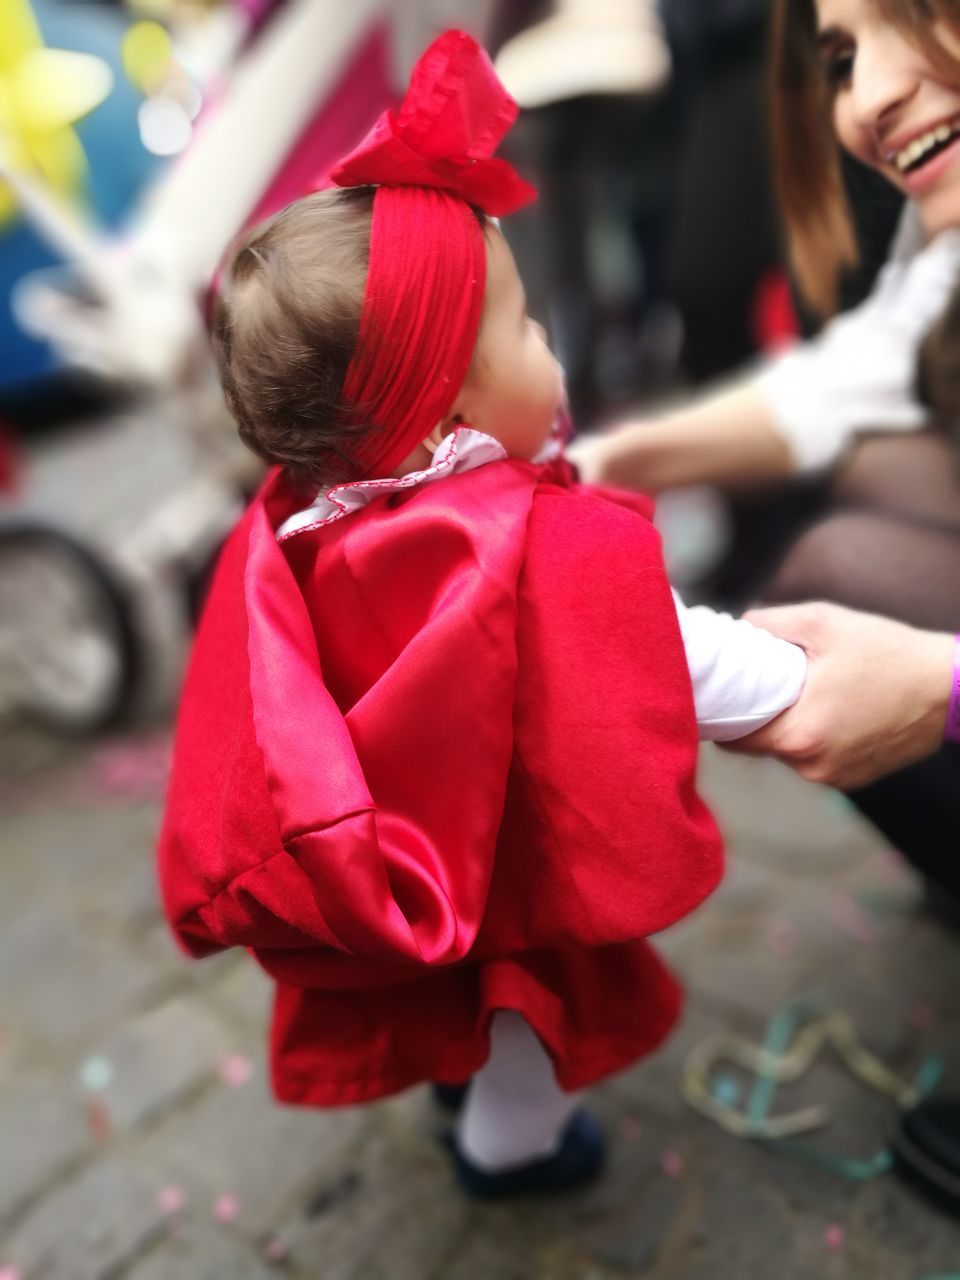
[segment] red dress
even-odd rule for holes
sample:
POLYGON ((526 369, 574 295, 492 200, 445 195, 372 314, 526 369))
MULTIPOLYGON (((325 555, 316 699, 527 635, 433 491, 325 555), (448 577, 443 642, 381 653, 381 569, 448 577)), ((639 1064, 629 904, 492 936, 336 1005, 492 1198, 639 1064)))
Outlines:
POLYGON ((490 1014, 500 1007, 520 1011, 546 1044, 562 1087, 575 1090, 631 1063, 661 1041, 680 1010, 680 991, 645 939, 688 913, 715 887, 723 867, 720 836, 695 790, 697 736, 689 678, 656 533, 637 499, 579 487, 566 464, 503 460, 425 486, 378 497, 364 509, 278 544, 275 531, 301 504, 280 476, 273 474, 230 538, 216 575, 183 692, 170 794, 158 855, 165 906, 178 939, 196 957, 233 945, 248 947, 277 983, 271 1041, 274 1090, 286 1102, 331 1105, 371 1100, 424 1080, 463 1080, 485 1062, 490 1014))

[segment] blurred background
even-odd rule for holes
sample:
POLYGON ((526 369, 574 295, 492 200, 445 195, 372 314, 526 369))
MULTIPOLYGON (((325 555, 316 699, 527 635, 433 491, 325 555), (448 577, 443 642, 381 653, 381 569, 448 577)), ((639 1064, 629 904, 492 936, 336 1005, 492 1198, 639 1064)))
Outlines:
MULTIPOLYGON (((453 1202, 438 1153, 421 1144, 419 1101, 330 1117, 280 1115, 268 1103, 262 1058, 267 990, 253 966, 231 955, 194 970, 174 954, 156 905, 150 849, 164 788, 177 686, 212 563, 261 470, 235 439, 207 350, 203 313, 222 250, 240 229, 300 195, 400 94, 413 61, 437 31, 458 24, 484 40, 523 112, 508 144, 512 160, 540 187, 540 201, 506 225, 531 300, 565 366, 578 431, 648 410, 774 351, 811 326, 792 295, 771 185, 766 90, 767 0, 154 0, 0 0, 0 1076, 0 1277, 105 1277, 382 1276, 402 1280, 641 1276, 908 1276, 907 1257, 947 1268, 951 1236, 890 1190, 791 1166, 772 1194, 765 1156, 699 1124, 677 1103, 683 1053, 697 1036, 732 1026, 755 1033, 777 1002, 833 974, 894 1063, 915 1068, 959 986, 932 924, 914 919, 915 885, 876 854, 881 845, 839 797, 811 791, 779 770, 710 757, 705 782, 744 861, 708 922, 680 930, 672 952, 694 991, 692 1029, 643 1080, 615 1086, 601 1105, 622 1141, 615 1185, 577 1211, 497 1219, 453 1202), (582 20, 608 10, 608 36, 584 42, 582 20), (740 1161, 740 1199, 727 1197, 730 1152, 740 1161), (398 1241, 393 1253, 373 1246, 379 1232, 398 1241)), ((742 602, 771 548, 768 508, 702 490, 666 496, 659 506, 671 572, 690 598, 742 602)), ((864 268, 846 287, 846 304, 864 296, 897 219, 896 200, 872 189, 863 201, 864 268)), ((884 1117, 849 1101, 836 1072, 818 1086, 840 1104, 856 1146, 882 1140, 884 1117)))
MULTIPOLYGON (((387 3, 364 0, 343 12, 323 0, 89 3, 72 0, 4 0, 0 38, 4 114, 0 118, 0 577, 0 713, 84 733, 132 716, 168 711, 211 557, 259 473, 232 437, 205 348, 203 312, 210 281, 223 248, 244 225, 284 205, 357 139, 401 89, 413 60, 435 32, 456 22, 483 37, 524 113, 508 144, 514 160, 541 188, 539 203, 507 226, 536 313, 547 322, 567 372, 575 421, 583 431, 725 373, 790 338, 798 325, 782 260, 770 181, 765 94, 767 0, 612 4, 607 42, 586 51, 577 36, 578 0, 556 7, 535 0, 387 3)), ((691 584, 721 558, 730 534, 722 502, 702 493, 668 500, 663 514, 675 573, 691 584)))

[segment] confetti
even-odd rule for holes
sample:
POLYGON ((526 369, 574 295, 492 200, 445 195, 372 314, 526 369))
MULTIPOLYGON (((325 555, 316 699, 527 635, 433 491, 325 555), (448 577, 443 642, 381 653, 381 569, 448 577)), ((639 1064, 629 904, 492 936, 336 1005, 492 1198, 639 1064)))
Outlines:
POLYGON ((88 1122, 93 1137, 99 1141, 104 1141, 110 1136, 112 1125, 110 1114, 104 1103, 99 1100, 94 1100, 89 1105, 87 1111, 88 1122))
POLYGON ((797 928, 788 921, 779 920, 773 922, 769 930, 769 942, 770 948, 777 957, 783 959, 792 958, 798 950, 799 934, 797 928))
POLYGON ((912 883, 912 875, 906 868, 904 860, 901 855, 894 850, 887 849, 881 853, 879 865, 881 878, 888 883, 912 883))
POLYGON ((936 1023, 937 1017, 933 1009, 923 1001, 917 1001, 910 1010, 907 1019, 908 1026, 917 1031, 929 1031, 936 1023))
POLYGON ((247 1083, 252 1076, 253 1068, 251 1061, 242 1055, 235 1054, 228 1056, 221 1061, 218 1074, 221 1082, 230 1087, 240 1087, 247 1083))
POLYGON ((216 1200, 214 1208, 214 1215, 218 1222, 226 1224, 235 1221, 238 1215, 239 1207, 235 1196, 229 1193, 224 1193, 216 1200))
POLYGON ((672 1179, 677 1179, 683 1174, 683 1161, 682 1157, 678 1152, 671 1150, 663 1151, 661 1158, 661 1167, 665 1175, 672 1179))
POLYGON ((838 1224, 830 1224, 826 1229, 824 1237, 824 1241, 827 1248, 832 1251, 838 1251, 843 1248, 845 1240, 845 1233, 843 1227, 838 1224))
POLYGON ((287 1249, 283 1242, 279 1239, 274 1237, 270 1239, 264 1244, 262 1252, 263 1259, 269 1263, 281 1263, 285 1261, 288 1255, 287 1249))
POLYGON ((878 939, 876 929, 872 920, 861 904, 849 895, 839 895, 830 903, 827 913, 828 917, 836 927, 853 939, 867 946, 875 945, 878 939))
POLYGON ((21 1280, 21 1273, 18 1268, 11 1266, 7 1266, 0 1269, 0 1280, 21 1280))
POLYGON ((163 798, 169 775, 172 748, 169 734, 165 734, 145 740, 129 740, 102 748, 94 757, 87 770, 87 783, 96 794, 129 799, 135 802, 148 802, 163 798))
POLYGON ((173 1184, 162 1189, 158 1196, 158 1205, 162 1213, 166 1216, 173 1216, 182 1210, 185 1204, 185 1197, 181 1188, 173 1184))
POLYGON ((114 1067, 108 1058, 101 1056, 94 1056, 85 1060, 79 1069, 79 1075, 82 1086, 89 1092, 101 1092, 109 1086, 114 1076, 114 1067))

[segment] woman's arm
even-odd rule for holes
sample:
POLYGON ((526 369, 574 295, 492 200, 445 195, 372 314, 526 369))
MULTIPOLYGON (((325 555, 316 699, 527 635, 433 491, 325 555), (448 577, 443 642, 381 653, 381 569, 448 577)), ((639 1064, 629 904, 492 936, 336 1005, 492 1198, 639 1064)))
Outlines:
POLYGON ((705 483, 731 487, 768 483, 788 476, 794 469, 790 448, 779 433, 765 398, 750 380, 720 389, 683 408, 651 419, 628 422, 606 433, 579 438, 567 451, 585 482, 656 492, 670 488, 705 483))
POLYGON ((805 686, 798 702, 761 730, 732 744, 736 750, 777 756, 793 766, 803 777, 847 790, 864 786, 885 774, 907 766, 934 752, 943 740, 951 692, 954 637, 918 630, 886 618, 860 613, 831 604, 815 603, 752 611, 748 620, 806 649, 809 664, 805 686))
POLYGON ((860 432, 913 432, 928 424, 929 411, 920 401, 916 390, 918 345, 945 306, 960 271, 960 229, 943 233, 914 256, 894 259, 883 272, 872 294, 858 308, 834 319, 815 340, 801 342, 727 388, 708 394, 688 407, 650 420, 631 422, 607 434, 576 441, 568 452, 586 483, 604 483, 654 492, 697 483, 711 483, 726 487, 758 485, 780 479, 797 470, 815 470, 833 465, 860 432))

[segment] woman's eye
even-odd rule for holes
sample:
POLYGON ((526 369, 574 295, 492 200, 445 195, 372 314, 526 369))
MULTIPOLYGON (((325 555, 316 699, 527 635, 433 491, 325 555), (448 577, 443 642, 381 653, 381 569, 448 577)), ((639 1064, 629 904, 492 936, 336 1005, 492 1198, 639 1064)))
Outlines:
POLYGON ((824 70, 827 83, 833 88, 838 88, 849 82, 853 72, 854 56, 851 51, 834 53, 825 59, 824 70))

